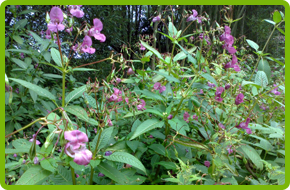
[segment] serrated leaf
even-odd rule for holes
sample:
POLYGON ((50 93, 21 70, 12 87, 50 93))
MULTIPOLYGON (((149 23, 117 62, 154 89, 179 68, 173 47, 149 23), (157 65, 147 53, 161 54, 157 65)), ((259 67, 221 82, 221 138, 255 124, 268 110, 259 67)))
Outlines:
POLYGON ((202 144, 200 144, 193 142, 189 142, 187 141, 177 140, 175 138, 174 142, 182 145, 188 147, 194 148, 198 148, 206 150, 209 150, 207 146, 202 144))
POLYGON ((51 56, 55 63, 60 67, 62 67, 62 63, 60 53, 57 49, 53 48, 51 48, 51 56))
POLYGON ((82 96, 83 93, 86 89, 86 85, 82 86, 78 88, 77 88, 68 94, 65 99, 66 104, 67 104, 71 101, 76 99, 82 96))
POLYGON ((13 38, 17 43, 22 44, 23 44, 23 39, 18 35, 14 35, 13 38))
POLYGON ((145 173, 146 175, 146 170, 144 166, 141 162, 141 161, 137 159, 137 158, 130 154, 125 152, 115 152, 109 156, 103 156, 107 159, 113 161, 120 162, 124 163, 129 164, 139 169, 145 173))
POLYGON ((122 117, 124 118, 131 117, 142 114, 143 113, 147 113, 143 111, 137 111, 133 113, 130 112, 124 116, 122 117))
POLYGON ((23 20, 19 20, 15 25, 15 30, 19 29, 24 28, 24 27, 27 23, 28 22, 27 19, 21 19, 23 20))
POLYGON ((15 52, 16 52, 28 54, 32 54, 33 53, 27 50, 15 49, 9 49, 6 51, 15 52))
POLYGON ((83 171, 84 171, 85 167, 84 165, 79 165, 74 162, 75 161, 70 161, 69 163, 72 168, 76 170, 83 171))
POLYGON ((60 75, 47 73, 42 75, 44 76, 42 77, 53 78, 57 78, 62 79, 62 76, 60 75))
POLYGON ((45 160, 41 160, 40 163, 41 167, 44 168, 44 169, 49 171, 53 173, 54 172, 56 168, 53 167, 51 163, 50 163, 48 159, 43 159, 45 160))
POLYGON ((254 41, 247 39, 246 38, 247 43, 254 49, 257 51, 258 51, 259 45, 254 42, 254 41))
POLYGON ((43 55, 44 59, 48 62, 52 61, 51 60, 51 54, 48 52, 44 52, 43 55))
POLYGON ((20 67, 24 69, 27 69, 28 65, 24 62, 21 60, 15 58, 11 58, 12 61, 14 62, 20 67))
POLYGON ((259 62, 258 66, 257 70, 258 68, 258 71, 264 71, 268 78, 268 82, 270 79, 271 73, 271 69, 269 65, 268 61, 262 58, 259 62))
POLYGON ((32 100, 33 98, 34 103, 36 103, 37 99, 37 93, 30 89, 29 88, 29 93, 30 93, 32 100))
POLYGON ((39 165, 34 165, 25 172, 24 173, 16 183, 16 185, 34 185, 48 177, 50 174, 51 176, 51 172, 44 169, 39 165))
POLYGON ((90 160, 90 165, 94 168, 100 164, 101 160, 90 160))
POLYGON ((87 122, 88 120, 87 112, 81 107, 80 106, 72 105, 73 106, 68 106, 64 108, 64 110, 78 117, 78 118, 87 122))
POLYGON ((138 147, 139 143, 139 141, 126 141, 127 146, 134 152, 135 152, 138 147))
POLYGON ((143 110, 145 111, 143 112, 152 113, 161 117, 163 117, 163 114, 158 111, 154 109, 145 109, 147 110, 143 110))
POLYGON ((13 154, 24 153, 28 153, 29 152, 29 148, 25 148, 27 149, 23 148, 21 149, 5 149, 5 154, 13 154))
POLYGON ((237 150, 240 149, 244 152, 247 157, 256 165, 258 169, 262 170, 263 168, 263 162, 262 162, 260 157, 258 153, 257 153, 255 149, 248 145, 244 145, 240 146, 237 150))
POLYGON ((157 128, 161 128, 163 126, 164 122, 162 121, 160 121, 156 119, 149 119, 145 121, 138 126, 134 132, 131 138, 129 139, 131 140, 151 130, 157 128))
POLYGON ((122 185, 128 184, 129 182, 129 181, 126 176, 119 171, 115 168, 106 163, 103 162, 97 166, 98 170, 106 176, 118 183, 122 185))
POLYGON ((206 74, 201 74, 202 77, 213 83, 217 86, 218 86, 218 85, 215 79, 209 74, 205 73, 206 74))
POLYGON ((19 15, 25 14, 33 12, 38 12, 40 11, 30 9, 26 9, 28 10, 25 10, 19 13, 19 15))
POLYGON ((44 40, 40 37, 35 33, 31 31, 29 31, 29 32, 38 43, 40 43, 44 40))
POLYGON ((162 155, 165 156, 165 147, 163 145, 159 144, 153 144, 148 147, 153 150, 157 153, 162 155))
POLYGON ((192 56, 192 55, 179 44, 177 42, 177 44, 181 49, 187 56, 189 62, 193 63, 193 64, 196 69, 197 65, 197 62, 195 58, 193 57, 192 56))
POLYGON ((91 107, 96 109, 96 101, 94 97, 93 99, 93 97, 89 95, 85 92, 83 96, 84 96, 84 97, 88 102, 91 107))
POLYGON ((30 83, 20 79, 10 78, 10 80, 12 80, 32 90, 40 96, 46 97, 52 100, 56 100, 55 96, 47 90, 34 84, 30 83))
POLYGON ((145 89, 141 91, 140 92, 146 96, 148 98, 155 100, 161 100, 162 101, 163 100, 161 96, 155 93, 148 91, 150 90, 145 89))
POLYGON ((268 81, 267 76, 264 71, 258 71, 255 78, 255 83, 265 88, 268 84, 268 81))
POLYGON ((58 168, 58 174, 53 177, 51 177, 51 180, 57 185, 72 185, 72 182, 71 171, 68 170, 64 167, 59 165, 58 168))
POLYGON ((177 29, 176 28, 172 22, 169 22, 168 27, 169 36, 175 38, 177 34, 177 29))

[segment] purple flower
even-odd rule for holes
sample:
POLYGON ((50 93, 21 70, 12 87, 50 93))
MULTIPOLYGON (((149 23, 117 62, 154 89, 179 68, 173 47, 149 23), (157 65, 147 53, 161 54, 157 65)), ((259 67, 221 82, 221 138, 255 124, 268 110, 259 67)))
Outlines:
POLYGON ((93 54, 95 53, 95 48, 91 48, 92 44, 92 40, 89 36, 85 36, 85 37, 82 44, 80 48, 80 52, 82 53, 86 53, 93 54))
MULTIPOLYGON (((280 95, 282 93, 278 91, 278 87, 276 88, 272 90, 271 89, 271 93, 275 94, 276 95, 280 95)), ((278 85, 275 84, 272 86, 276 87, 278 85)))
POLYGON ((113 126, 112 122, 109 118, 107 121, 108 122, 108 126, 113 126))
POLYGON ((225 90, 228 90, 231 86, 228 82, 225 86, 225 90))
POLYGON ((111 151, 107 151, 106 153, 105 151, 105 156, 109 156, 113 153, 111 151))
POLYGON ((38 63, 36 64, 35 64, 34 68, 37 69, 39 65, 38 63))
POLYGON ((197 121, 198 120, 198 116, 197 115, 193 115, 192 118, 193 119, 197 121))
POLYGON ((204 161, 204 165, 207 167, 210 167, 210 162, 208 161, 204 161))
POLYGON ((201 40, 205 39, 207 43, 207 44, 211 45, 210 40, 209 42, 209 37, 208 36, 204 36, 204 34, 202 32, 199 36, 199 37, 201 40))
POLYGON ((118 84, 122 81, 121 80, 120 78, 116 78, 116 84, 118 84))
POLYGON ((167 118, 169 119, 167 120, 171 120, 173 117, 174 116, 170 114, 167 118))
POLYGON ((221 123, 219 123, 218 126, 223 129, 225 129, 225 126, 221 123))
POLYGON ((188 123, 190 121, 188 120, 190 116, 188 112, 185 112, 183 116, 184 121, 186 121, 188 123))
MULTIPOLYGON (((34 140, 35 138, 36 140, 36 134, 33 134, 33 138, 28 141, 33 142, 34 140)), ((36 145, 40 145, 41 144, 37 139, 36 141, 36 145)))
POLYGON ((140 50, 142 51, 146 50, 146 49, 140 42, 140 50))
POLYGON ((69 34, 73 31, 73 27, 66 29, 65 31, 69 33, 69 34))
POLYGON ((131 67, 130 67, 127 72, 128 77, 129 75, 133 75, 135 73, 131 67))
POLYGON ((84 12, 79 8, 83 5, 70 5, 69 7, 70 13, 74 16, 78 18, 82 18, 84 16, 84 12))
POLYGON ((201 90, 200 88, 200 94, 203 94, 204 93, 202 88, 201 90))
POLYGON ((23 160, 22 164, 25 164, 26 162, 26 160, 23 160))
POLYGON ((17 156, 17 154, 15 154, 12 156, 16 158, 17 156))
POLYGON ((34 164, 39 164, 39 158, 35 156, 34 159, 34 164))
POLYGON ((228 62, 224 67, 225 69, 230 68, 235 68, 233 69, 237 72, 241 71, 241 70, 238 64, 236 63, 238 63, 237 58, 234 54, 232 57, 232 61, 228 62))
POLYGON ((241 129, 239 128, 246 129, 246 132, 249 134, 253 133, 252 132, 250 128, 248 128, 248 125, 250 121, 250 118, 247 118, 246 122, 241 122, 240 124, 235 127, 239 129, 241 129))
POLYGON ((227 147, 228 154, 229 154, 233 153, 233 149, 231 149, 232 145, 228 146, 227 147))
POLYGON ((222 87, 217 87, 215 94, 217 96, 221 96, 224 90, 224 88, 222 87))
POLYGON ((154 138, 151 134, 149 137, 150 138, 154 138))
POLYGON ((100 172, 101 173, 98 173, 99 178, 100 177, 104 177, 105 175, 104 174, 100 172))
MULTIPOLYGON (((16 88, 15 92, 18 94, 19 94, 19 88, 16 88)), ((11 86, 11 88, 12 88, 12 87, 11 86)))
POLYGON ((137 109, 140 111, 146 110, 145 106, 146 104, 144 100, 143 99, 139 100, 141 101, 141 104, 137 105, 137 109))
POLYGON ((244 97, 243 93, 241 93, 237 95, 235 102, 236 105, 238 105, 243 102, 244 97))
POLYGON ((97 18, 95 18, 94 20, 93 18, 94 27, 89 30, 88 35, 90 36, 94 36, 95 38, 96 39, 100 41, 101 42, 105 42, 106 38, 106 36, 105 35, 100 33, 103 28, 103 25, 101 21, 97 18))
POLYGON ((80 175, 76 174, 76 178, 80 177, 78 176, 80 175))
POLYGON ((198 13, 194 8, 192 11, 193 14, 188 17, 186 21, 188 22, 197 20, 197 17, 198 13))
POLYGON ((161 86, 159 90, 159 93, 161 93, 165 91, 166 90, 166 86, 161 86))
POLYGON ((166 90, 166 87, 161 85, 161 83, 157 82, 156 82, 153 87, 155 90, 159 90, 159 93, 161 93, 166 90))
POLYGON ((217 86, 213 83, 208 82, 208 86, 211 88, 213 88, 217 86))
POLYGON ((222 47, 222 48, 227 50, 230 54, 234 54, 236 51, 234 47, 232 47, 232 46, 234 42, 234 38, 231 34, 231 30, 230 27, 226 26, 225 27, 225 31, 220 37, 220 41, 224 41, 225 43, 222 47))
POLYGON ((25 58, 24 53, 20 53, 20 56, 23 60, 25 58))
POLYGON ((97 128, 94 128, 94 131, 97 135, 97 128))
POLYGON ((47 39, 51 39, 51 33, 49 29, 47 29, 45 33, 46 33, 45 38, 47 39))
POLYGON ((223 100, 224 99, 219 96, 215 96, 215 100, 219 102, 222 102, 223 100))
POLYGON ((50 22, 47 27, 48 27, 48 28, 51 32, 55 32, 64 30, 65 28, 66 27, 62 24, 63 20, 63 13, 61 9, 57 7, 53 7, 50 12, 50 22))
POLYGON ((152 22, 160 21, 161 20, 160 15, 157 16, 152 19, 152 22))

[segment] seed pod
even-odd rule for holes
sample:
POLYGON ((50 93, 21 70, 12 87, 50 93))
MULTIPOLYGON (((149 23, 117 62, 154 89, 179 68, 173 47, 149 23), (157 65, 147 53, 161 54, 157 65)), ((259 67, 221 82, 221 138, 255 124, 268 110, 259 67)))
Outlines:
POLYGON ((50 17, 48 12, 46 12, 46 19, 45 20, 47 24, 50 22, 50 17))
POLYGON ((35 137, 32 143, 32 145, 29 151, 29 156, 30 160, 34 160, 33 159, 36 155, 36 137, 35 137))
POLYGON ((45 149, 46 148, 51 144, 53 140, 55 135, 55 131, 57 131, 57 129, 54 129, 47 137, 45 142, 44 145, 45 149))
POLYGON ((65 146, 66 142, 67 143, 65 139, 64 138, 64 132, 63 130, 60 136, 60 143, 61 147, 65 146))
POLYGON ((247 160, 244 156, 243 159, 244 164, 247 164, 247 160))

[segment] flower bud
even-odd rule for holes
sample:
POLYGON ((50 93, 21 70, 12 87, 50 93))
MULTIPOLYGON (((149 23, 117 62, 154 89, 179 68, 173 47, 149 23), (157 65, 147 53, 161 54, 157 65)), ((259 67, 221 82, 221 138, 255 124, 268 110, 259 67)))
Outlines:
POLYGON ((133 72, 132 68, 129 68, 127 72, 128 77, 129 75, 133 75, 134 74, 134 70, 133 72))
POLYGON ((35 137, 32 143, 32 145, 29 151, 29 156, 30 160, 33 160, 34 157, 36 157, 36 139, 35 137))
POLYGON ((39 159, 36 155, 34 158, 34 164, 39 164, 39 159))
POLYGON ((45 143, 44 142, 44 147, 47 148, 52 142, 55 135, 55 131, 57 131, 57 129, 54 129, 47 137, 45 143))
POLYGON ((105 156, 109 156, 113 153, 111 151, 107 151, 106 153, 105 151, 105 156))
POLYGON ((46 12, 46 19, 45 20, 47 24, 50 23, 50 17, 48 12, 46 12))

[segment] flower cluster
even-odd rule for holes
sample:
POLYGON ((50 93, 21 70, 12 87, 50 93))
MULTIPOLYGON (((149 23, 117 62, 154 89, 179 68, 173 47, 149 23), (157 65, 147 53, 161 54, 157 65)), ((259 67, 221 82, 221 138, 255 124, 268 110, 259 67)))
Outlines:
POLYGON ((199 18, 198 13, 194 8, 192 11, 193 14, 188 17, 186 21, 188 22, 197 20, 198 23, 201 23, 202 21, 202 17, 200 17, 199 18))
POLYGON ((221 102, 223 101, 223 98, 221 98, 222 92, 223 94, 224 88, 222 87, 218 87, 215 93, 216 97, 215 95, 215 100, 221 102))
POLYGON ((213 88, 217 86, 213 83, 208 82, 208 86, 211 88, 213 88))
POLYGON ((33 134, 33 138, 28 141, 33 142, 35 138, 36 142, 36 145, 40 145, 41 143, 37 140, 36 139, 36 134, 33 134))
MULTIPOLYGON (((146 110, 145 106, 146 104, 144 100, 142 98, 140 101, 141 103, 137 105, 137 109, 140 111, 146 110)), ((139 99, 138 98, 138 100, 139 100, 139 99)))
MULTIPOLYGON (((183 120, 187 122, 188 124, 190 116, 188 112, 184 112, 183 116, 183 120)), ((192 118, 192 119, 197 121, 198 120, 198 116, 197 115, 193 115, 192 118)))
MULTIPOLYGON (((276 88, 272 90, 271 89, 271 93, 275 94, 276 95, 280 95, 282 93, 278 91, 278 87, 276 88)), ((278 85, 275 84, 272 86, 276 87, 278 85)))
POLYGON ((159 93, 161 93, 165 91, 166 89, 166 87, 161 85, 161 83, 157 82, 155 83, 153 88, 156 90, 159 90, 159 93))
POLYGON ((236 105, 238 105, 243 102, 244 97, 245 96, 241 93, 237 95, 235 102, 236 105))
POLYGON ((78 130, 73 130, 75 131, 66 131, 64 132, 64 136, 65 140, 69 141, 65 146, 65 153, 69 156, 75 159, 73 161, 79 165, 88 165, 92 157, 92 154, 90 150, 86 149, 86 145, 85 142, 88 142, 88 138, 86 134, 78 130))
POLYGON ((123 100, 122 95, 122 91, 116 88, 113 88, 114 92, 110 97, 108 100, 110 102, 121 102, 123 100))
POLYGON ((78 18, 82 18, 84 16, 84 12, 79 8, 83 5, 69 5, 68 8, 71 14, 76 17, 78 18))
POLYGON ((239 129, 241 129, 239 128, 246 129, 246 132, 249 134, 253 133, 252 132, 250 128, 248 128, 248 125, 250 121, 250 118, 247 118, 246 122, 241 122, 240 124, 235 127, 239 129))
POLYGON ((159 15, 155 17, 152 19, 152 22, 160 21, 161 20, 161 16, 159 15))

